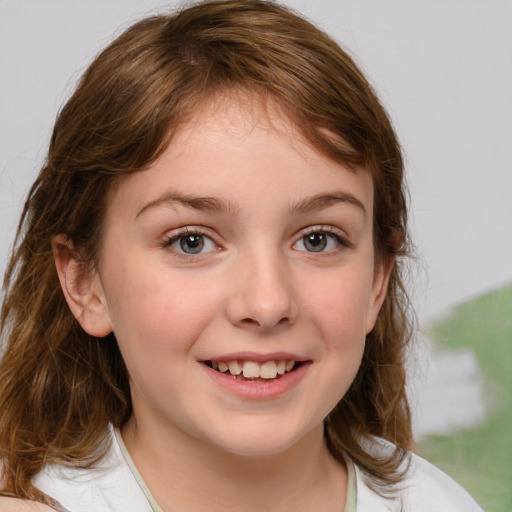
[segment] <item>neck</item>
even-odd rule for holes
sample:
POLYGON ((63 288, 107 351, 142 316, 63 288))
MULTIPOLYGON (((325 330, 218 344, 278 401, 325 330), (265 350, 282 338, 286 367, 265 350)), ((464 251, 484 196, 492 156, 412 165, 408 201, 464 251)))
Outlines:
POLYGON ((188 436, 154 429, 150 432, 131 419, 122 430, 123 437, 132 458, 148 487, 164 512, 173 510, 222 512, 243 510, 247 512, 266 510, 273 512, 282 512, 292 510, 298 512, 316 510, 341 512, 345 501, 347 476, 345 467, 333 459, 324 442, 322 425, 310 432, 287 450, 276 455, 247 457, 223 452, 188 436))

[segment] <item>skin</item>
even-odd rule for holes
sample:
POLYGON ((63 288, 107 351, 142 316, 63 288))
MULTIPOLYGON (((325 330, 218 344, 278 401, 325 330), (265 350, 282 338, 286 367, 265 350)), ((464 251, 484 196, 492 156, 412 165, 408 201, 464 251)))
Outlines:
POLYGON ((340 511, 346 495, 346 468, 330 456, 323 439, 323 420, 348 389, 360 365, 366 334, 372 329, 385 295, 391 265, 375 265, 372 226, 373 185, 368 172, 350 170, 320 154, 305 141, 275 105, 264 105, 256 98, 228 99, 221 97, 209 102, 176 136, 150 169, 122 178, 111 192, 98 268, 84 277, 73 257, 72 242, 61 235, 53 241, 57 267, 69 306, 86 331, 98 337, 114 331, 129 372, 134 414, 121 431, 129 451, 145 481, 163 510, 305 510, 340 511), (301 377, 281 392, 269 395, 261 382, 262 395, 256 397, 220 384, 203 362, 234 354, 271 359, 279 353, 304 362, 301 377), (196 234, 205 247, 197 254, 184 254, 181 244, 185 235, 196 234), (309 236, 326 238, 326 245, 314 252, 307 243, 309 236))
POLYGON ((54 509, 40 503, 13 498, 7 497, 0 497, 0 506, 2 512, 54 512, 54 509))

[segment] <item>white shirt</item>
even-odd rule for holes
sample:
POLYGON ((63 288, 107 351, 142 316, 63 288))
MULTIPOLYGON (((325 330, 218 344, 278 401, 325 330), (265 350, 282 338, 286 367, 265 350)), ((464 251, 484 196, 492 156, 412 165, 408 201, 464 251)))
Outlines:
MULTIPOLYGON (((47 466, 35 477, 33 482, 36 487, 61 503, 66 512, 152 512, 160 510, 132 462, 119 435, 111 428, 112 436, 111 448, 98 466, 93 469, 75 469, 54 465, 47 466)), ((356 493, 356 512, 483 512, 465 490, 444 473, 420 457, 410 454, 409 467, 404 481, 400 484, 395 498, 384 498, 370 488, 367 479, 359 468, 348 459, 349 481, 351 474, 356 493)))

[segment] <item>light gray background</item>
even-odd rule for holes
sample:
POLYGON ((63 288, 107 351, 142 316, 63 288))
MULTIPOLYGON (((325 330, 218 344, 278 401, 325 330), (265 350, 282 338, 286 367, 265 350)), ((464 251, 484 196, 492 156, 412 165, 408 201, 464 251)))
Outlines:
MULTIPOLYGON (((451 305, 512 280, 512 2, 506 0, 288 0, 287 4, 297 9, 324 28, 349 50, 367 73, 390 112, 405 150, 412 201, 412 228, 421 261, 421 271, 416 275, 413 295, 422 325, 448 311, 451 305)), ((44 157, 55 115, 72 90, 75 81, 95 54, 124 28, 149 12, 163 11, 174 3, 154 0, 0 0, 0 269, 4 268, 24 197, 44 157)))

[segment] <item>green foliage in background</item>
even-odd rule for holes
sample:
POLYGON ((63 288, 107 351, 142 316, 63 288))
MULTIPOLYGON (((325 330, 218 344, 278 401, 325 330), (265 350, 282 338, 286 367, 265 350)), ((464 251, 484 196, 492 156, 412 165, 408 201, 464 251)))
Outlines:
POLYGON ((488 413, 485 424, 477 428, 456 433, 452 436, 442 435, 429 435, 419 446, 419 453, 449 474, 469 491, 487 512, 512 512, 512 284, 502 289, 484 295, 474 300, 459 305, 448 318, 432 326, 429 335, 443 347, 452 349, 471 348, 475 353, 484 376, 488 413))

